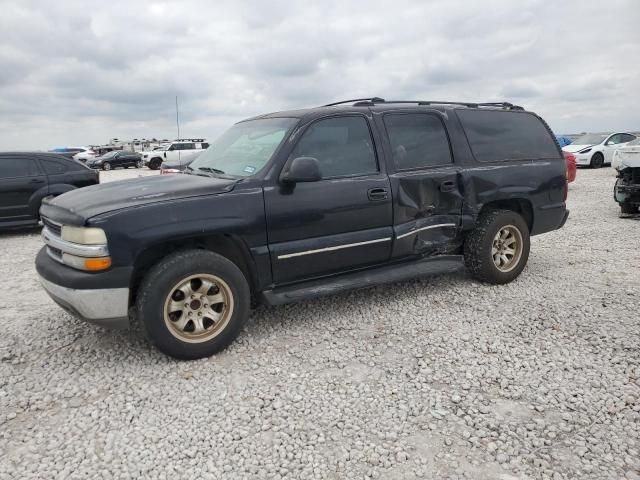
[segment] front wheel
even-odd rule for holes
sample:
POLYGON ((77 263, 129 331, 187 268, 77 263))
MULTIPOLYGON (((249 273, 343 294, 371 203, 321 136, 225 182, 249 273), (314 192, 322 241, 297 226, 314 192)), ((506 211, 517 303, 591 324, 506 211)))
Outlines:
POLYGON ((144 164, 145 163, 141 160, 138 160, 136 163, 136 168, 143 168, 144 164))
POLYGON ((604 164, 604 156, 599 151, 592 156, 590 163, 591 168, 601 168, 604 164))
POLYGON ((249 313, 250 303, 250 290, 244 274, 233 262, 214 252, 199 250, 187 250, 170 255, 154 266, 144 279, 139 289, 136 304, 138 314, 150 339, 164 353, 179 359, 195 359, 209 356, 223 349, 237 337, 249 313))
POLYGON ((111 170, 112 167, 110 163, 108 162, 104 162, 102 166, 103 170, 107 171, 111 170))
POLYGON ((621 210, 621 214, 628 215, 630 215, 638 213, 638 207, 630 204, 628 203, 621 203, 620 206, 621 210))
POLYGON ((530 240, 528 227, 522 216, 512 210, 490 210, 481 214, 476 226, 465 239, 464 251, 465 265, 473 277, 484 282, 495 284, 504 284, 510 282, 519 276, 527 262, 530 249, 530 240))
POLYGON ((156 170, 160 168, 162 161, 160 158, 154 158, 150 160, 149 164, 149 168, 153 170, 156 170))

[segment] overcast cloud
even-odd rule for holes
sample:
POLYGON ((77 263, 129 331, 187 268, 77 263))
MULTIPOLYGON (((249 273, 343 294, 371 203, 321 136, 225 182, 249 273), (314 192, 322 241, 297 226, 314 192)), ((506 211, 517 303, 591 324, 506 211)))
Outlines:
POLYGON ((346 98, 380 96, 385 98, 484 101, 508 100, 540 113, 557 133, 640 129, 640 0, 547 2, 542 0, 500 1, 354 1, 288 2, 277 0, 251 2, 221 1, 170 1, 0 0, 0 149, 46 149, 60 145, 106 143, 110 138, 175 137, 175 95, 180 99, 181 135, 213 138, 233 122, 258 113, 317 105, 346 98))

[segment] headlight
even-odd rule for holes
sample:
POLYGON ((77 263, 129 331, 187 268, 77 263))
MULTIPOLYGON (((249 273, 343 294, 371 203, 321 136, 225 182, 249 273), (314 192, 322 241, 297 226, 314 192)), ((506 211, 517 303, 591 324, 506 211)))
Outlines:
POLYGON ((107 243, 105 232, 102 229, 93 227, 83 227, 63 226, 61 230, 61 236, 63 240, 74 243, 86 245, 103 245, 107 243))
POLYGON ((578 153, 585 154, 583 153, 588 153, 590 152, 592 148, 590 147, 579 151, 578 153))

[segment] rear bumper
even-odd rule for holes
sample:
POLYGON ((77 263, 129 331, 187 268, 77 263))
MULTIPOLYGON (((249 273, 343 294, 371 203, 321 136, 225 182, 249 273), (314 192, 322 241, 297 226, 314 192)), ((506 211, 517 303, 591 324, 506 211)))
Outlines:
POLYGON ((113 268, 102 273, 89 273, 76 270, 59 263, 49 257, 44 246, 36 257, 36 268, 41 283, 45 290, 54 301, 65 310, 82 320, 110 328, 123 328, 128 325, 129 293, 129 281, 132 268, 126 267, 113 268))
POLYGON ((539 207, 534 213, 534 218, 533 227, 531 231, 531 235, 537 235, 555 230, 563 227, 567 220, 570 212, 567 210, 564 202, 561 203, 546 205, 539 207))

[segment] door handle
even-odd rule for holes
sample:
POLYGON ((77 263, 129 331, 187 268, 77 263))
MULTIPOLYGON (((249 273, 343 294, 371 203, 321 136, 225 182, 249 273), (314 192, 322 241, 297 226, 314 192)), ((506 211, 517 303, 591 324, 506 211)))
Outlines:
POLYGON ((30 180, 30 183, 44 183, 44 180, 39 179, 35 178, 30 180))
POLYGON ((375 201, 384 200, 388 198, 388 193, 386 189, 382 188, 372 188, 374 189, 369 189, 367 193, 368 195, 368 199, 371 201, 375 201))
POLYGON ((440 184, 439 189, 442 192, 449 192, 454 190, 457 184, 453 181, 445 181, 440 184))

